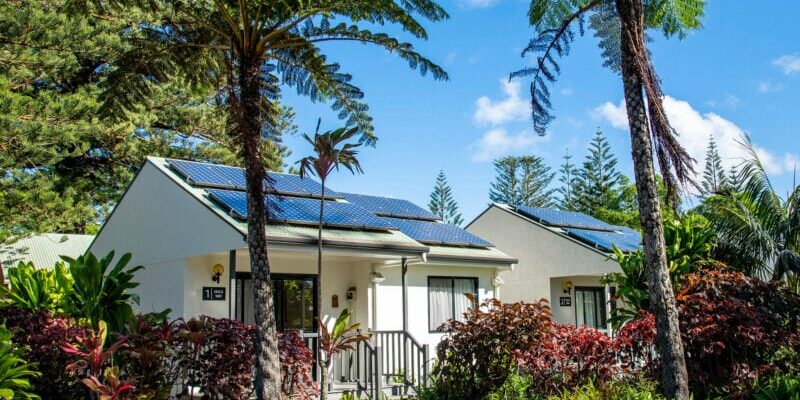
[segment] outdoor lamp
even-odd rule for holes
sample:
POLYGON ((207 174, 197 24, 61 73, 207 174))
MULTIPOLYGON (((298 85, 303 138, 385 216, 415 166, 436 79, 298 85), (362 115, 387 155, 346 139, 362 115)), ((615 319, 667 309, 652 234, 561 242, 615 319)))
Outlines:
POLYGON ((217 263, 212 266, 212 281, 217 282, 215 283, 220 283, 220 278, 221 276, 224 272, 224 266, 221 264, 217 263))
POLYGON ((379 284, 383 282, 386 279, 384 275, 379 272, 373 271, 374 272, 370 272, 369 277, 370 277, 370 281, 375 284, 379 284))
POLYGON ((568 294, 570 294, 573 287, 573 282, 570 280, 568 280, 564 282, 563 287, 563 293, 568 294))

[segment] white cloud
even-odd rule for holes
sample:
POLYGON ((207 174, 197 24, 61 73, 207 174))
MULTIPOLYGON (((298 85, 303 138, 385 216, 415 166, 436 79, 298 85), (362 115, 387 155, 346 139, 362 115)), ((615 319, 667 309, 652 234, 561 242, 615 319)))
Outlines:
POLYGON ((574 92, 575 91, 571 88, 563 88, 559 90, 559 93, 564 96, 569 96, 573 94, 574 92))
POLYGON ((501 88, 506 97, 501 100, 495 101, 486 96, 482 96, 476 100, 476 109, 472 117, 476 123, 483 125, 497 126, 510 121, 523 120, 529 117, 529 104, 520 97, 520 83, 517 81, 509 81, 504 78, 501 82, 501 88))
POLYGON ((800 73, 800 53, 790 54, 784 55, 774 60, 772 64, 782 69, 786 75, 790 75, 800 73))
MULTIPOLYGON (((740 143, 746 133, 734 123, 715 113, 708 113, 702 114, 696 110, 687 102, 666 96, 663 101, 667 116, 672 126, 678 133, 680 142, 691 156, 697 161, 695 168, 698 174, 702 173, 709 137, 713 135, 718 146, 725 168, 738 164, 747 157, 747 153, 740 143)), ((755 146, 756 151, 769 174, 779 174, 791 170, 795 162, 800 159, 797 155, 785 153, 782 157, 759 146, 755 146)), ((607 102, 599 106, 592 111, 593 115, 601 117, 607 121, 614 127, 620 129, 627 129, 627 119, 624 100, 617 105, 607 102)))
POLYGON ((493 6, 502 0, 465 0, 461 2, 465 7, 470 8, 487 8, 493 6))
POLYGON ((590 114, 595 118, 604 119, 608 121, 614 128, 623 129, 628 127, 627 113, 626 113, 624 101, 621 101, 618 106, 610 102, 606 102, 592 110, 590 114))
POLYGON ((530 129, 521 131, 514 135, 510 135, 505 128, 496 128, 488 131, 476 142, 472 144, 473 152, 472 161, 489 161, 497 157, 513 153, 518 153, 530 150, 540 143, 548 139, 544 137, 532 133, 530 129))
POLYGON ((780 83, 775 83, 768 81, 763 81, 758 84, 757 89, 758 93, 766 93, 777 92, 782 91, 785 87, 785 85, 780 83))

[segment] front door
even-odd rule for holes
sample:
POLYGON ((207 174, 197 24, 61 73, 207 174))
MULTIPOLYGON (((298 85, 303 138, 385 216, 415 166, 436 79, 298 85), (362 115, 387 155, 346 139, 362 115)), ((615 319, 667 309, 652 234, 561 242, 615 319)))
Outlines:
POLYGON ((605 290, 601 287, 577 287, 575 290, 575 302, 576 326, 585 326, 598 329, 605 329, 606 325, 606 311, 605 290))
MULTIPOLYGON (((300 330, 304 332, 314 332, 316 328, 315 320, 318 314, 315 309, 316 286, 317 282, 316 276, 308 275, 295 275, 273 274, 272 279, 274 301, 276 313, 276 322, 278 331, 291 330, 300 330)), ((236 280, 236 319, 249 324, 254 323, 254 307, 252 285, 249 273, 237 273, 236 280)))

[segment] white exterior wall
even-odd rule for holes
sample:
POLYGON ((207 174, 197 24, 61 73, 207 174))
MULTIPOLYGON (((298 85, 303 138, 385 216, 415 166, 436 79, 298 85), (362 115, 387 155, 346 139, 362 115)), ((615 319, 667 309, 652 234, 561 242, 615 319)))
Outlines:
MULTIPOLYGON (((422 344, 430 344, 432 353, 444 334, 429 331, 428 280, 428 276, 463 277, 471 277, 478 278, 478 293, 481 301, 494 297, 494 289, 492 285, 494 274, 494 268, 447 266, 431 264, 418 264, 409 266, 406 279, 408 290, 408 330, 414 338, 422 344)), ((387 279, 377 286, 377 300, 377 330, 402 330, 402 296, 401 271, 399 267, 379 269, 387 279)))
POLYGON ((505 283, 500 289, 500 299, 505 302, 513 302, 520 301, 533 302, 543 298, 551 302, 555 322, 574 323, 574 290, 572 294, 572 307, 560 307, 558 302, 562 292, 563 281, 556 278, 568 278, 577 286, 602 286, 598 280, 606 273, 620 271, 618 265, 603 254, 538 224, 496 206, 492 206, 465 229, 491 242, 500 250, 519 260, 513 271, 504 272, 499 274, 505 283))
MULTIPOLYGON (((160 311, 166 308, 172 308, 172 317, 186 316, 197 310, 187 300, 186 292, 190 287, 191 275, 185 272, 188 257, 241 247, 244 239, 241 234, 214 214, 202 203, 169 178, 148 161, 141 170, 89 249, 100 258, 113 249, 118 257, 125 253, 133 253, 129 266, 143 265, 146 269, 137 273, 136 279, 141 285, 133 291, 139 295, 141 300, 139 310, 143 312, 160 311)), ((211 264, 203 270, 207 280, 211 277, 211 264)))

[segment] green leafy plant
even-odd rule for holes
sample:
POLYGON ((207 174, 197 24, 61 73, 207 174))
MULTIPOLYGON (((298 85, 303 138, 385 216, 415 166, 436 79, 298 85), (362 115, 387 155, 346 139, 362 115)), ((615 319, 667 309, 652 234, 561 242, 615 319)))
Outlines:
POLYGON ((754 397, 755 400, 800 400, 800 376, 795 374, 777 374, 764 381, 757 382, 754 397))
POLYGON ((21 351, 11 340, 11 333, 4 325, 0 325, 0 400, 33 399, 40 399, 38 395, 34 394, 30 379, 41 375, 34 370, 35 365, 27 363, 21 356, 21 351))
POLYGON ((65 310, 74 317, 89 320, 94 328, 101 321, 106 321, 111 332, 121 332, 126 324, 134 320, 134 315, 132 303, 138 304, 139 300, 137 295, 129 293, 130 289, 136 288, 139 284, 133 281, 135 273, 144 268, 140 266, 125 269, 131 258, 131 253, 124 254, 112 267, 114 256, 113 250, 100 260, 90 252, 75 259, 67 257, 61 257, 67 262, 69 272, 73 279, 72 289, 67 292, 64 304, 65 310))
MULTIPOLYGON (((707 220, 699 215, 691 214, 679 219, 668 220, 664 224, 664 233, 669 271, 671 280, 676 289, 680 287, 687 275, 700 269, 715 265, 713 254, 716 242, 716 235, 707 220)), ((612 258, 617 261, 622 271, 606 275, 600 282, 616 286, 616 297, 625 306, 613 309, 609 320, 616 329, 627 321, 631 320, 642 311, 650 310, 650 305, 644 260, 644 252, 640 251, 629 253, 625 253, 614 247, 612 258)))
POLYGON ((360 323, 350 325, 351 310, 345 308, 334 322, 333 329, 330 331, 325 323, 318 319, 320 334, 320 358, 319 362, 321 373, 321 381, 320 379, 321 392, 320 399, 324 400, 328 399, 328 389, 329 369, 334 357, 338 354, 346 350, 354 350, 354 346, 361 342, 369 340, 370 336, 359 332, 361 325, 360 323))
POLYGON ((628 382, 626 381, 615 381, 602 385, 590 382, 574 390, 564 391, 561 395, 548 397, 548 400, 664 400, 666 399, 658 390, 655 384, 650 381, 642 380, 628 382))
POLYGON ((61 263, 56 264, 53 269, 38 269, 30 262, 26 263, 20 262, 17 266, 8 269, 9 288, 0 284, 0 295, 5 298, 4 303, 35 311, 56 311, 60 309, 65 291, 69 290, 71 285, 71 279, 69 274, 61 263))

